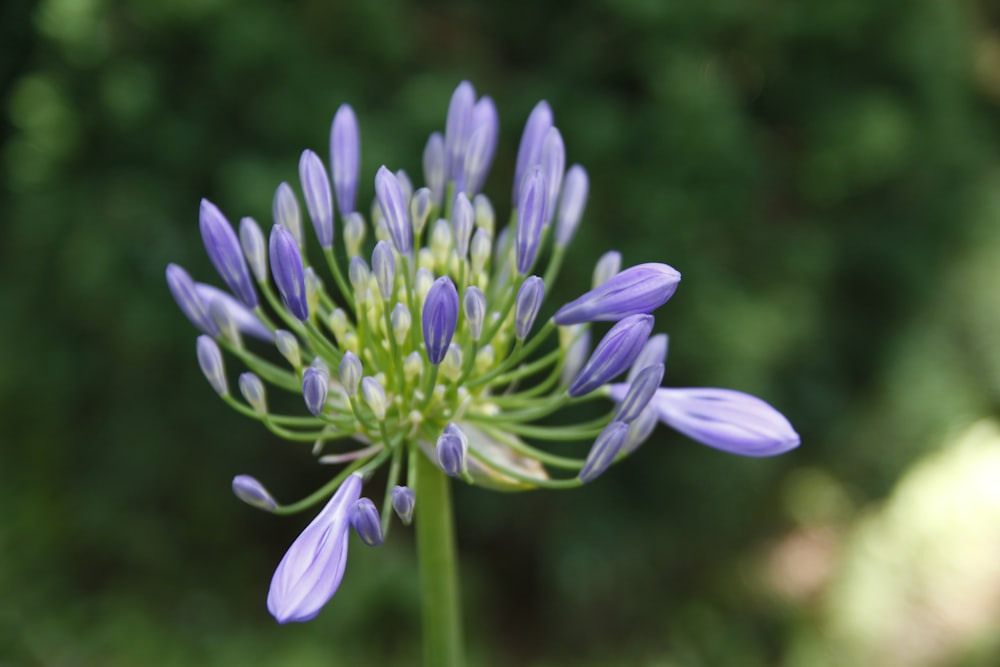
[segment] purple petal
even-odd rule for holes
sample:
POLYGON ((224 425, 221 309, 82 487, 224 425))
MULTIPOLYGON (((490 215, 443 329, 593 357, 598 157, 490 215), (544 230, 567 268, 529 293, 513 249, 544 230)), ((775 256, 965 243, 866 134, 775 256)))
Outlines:
POLYGON ((550 222, 555 212, 558 196, 562 185, 565 169, 565 147, 560 131, 555 127, 551 127, 547 133, 543 145, 541 156, 541 165, 546 184, 545 207, 545 225, 550 222))
POLYGON ((650 313, 663 304, 674 294, 681 277, 678 271, 667 265, 658 263, 647 263, 628 268, 601 285, 562 307, 553 318, 558 325, 565 325, 597 321, 615 321, 633 314, 650 313))
POLYGON ((351 508, 349 517, 351 525, 363 543, 370 547, 376 547, 382 545, 383 537, 379 513, 373 502, 368 498, 361 498, 351 508))

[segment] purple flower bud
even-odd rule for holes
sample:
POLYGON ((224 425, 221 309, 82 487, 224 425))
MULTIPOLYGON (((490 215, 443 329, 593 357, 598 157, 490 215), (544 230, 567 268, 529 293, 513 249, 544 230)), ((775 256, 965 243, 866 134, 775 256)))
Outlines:
POLYGON ((604 472, 612 464, 622 448, 628 433, 628 425, 620 421, 611 421, 598 436, 589 452, 584 465, 579 474, 579 479, 585 483, 591 482, 604 472))
POLYGON ((239 234, 242 249, 247 259, 250 268, 258 282, 266 281, 268 276, 267 261, 267 245, 260 227, 252 217, 245 217, 241 219, 239 234))
POLYGON ((222 354, 216 342, 208 336, 202 335, 197 338, 196 345, 197 360, 202 371, 212 388, 221 396, 228 395, 228 387, 224 370, 222 354))
POLYGON ((488 97, 483 97, 478 101, 473 110, 473 130, 470 135, 466 149, 463 176, 465 193, 471 196, 481 190, 484 183, 493 159, 497 143, 499 124, 498 115, 493 101, 488 97))
POLYGON ((636 419, 642 411, 647 406, 659 387, 663 377, 665 368, 662 363, 648 366, 638 373, 635 379, 626 385, 616 385, 611 394, 612 399, 620 403, 613 419, 623 422, 629 423, 636 419), (616 388, 625 387, 624 392, 616 388))
POLYGON ((333 246, 334 232, 333 220, 334 214, 330 181, 323 163, 317 154, 310 150, 305 150, 300 157, 299 167, 300 179, 306 204, 318 240, 322 249, 329 249, 333 246))
POLYGON ((619 273, 621 265, 622 259, 621 253, 617 251, 608 251, 600 257, 595 266, 592 281, 592 287, 595 289, 609 280, 619 273))
POLYGON ((454 477, 464 474, 466 470, 466 457, 468 449, 468 440, 463 431, 455 423, 450 423, 438 439, 436 446, 436 453, 440 467, 448 475, 454 477))
POLYGON ((545 211, 545 181, 540 168, 535 168, 526 176, 518 202, 517 219, 515 234, 515 248, 517 269, 520 274, 527 274, 535 260, 538 251, 542 233, 545 211))
POLYGON ((348 396, 353 397, 357 394, 363 371, 360 359, 352 352, 348 350, 345 351, 339 366, 339 374, 341 381, 348 396))
POLYGON ((474 227, 474 210, 471 203, 464 193, 459 193, 456 197, 454 202, 451 221, 454 232, 454 246, 459 257, 465 259, 468 255, 469 247, 474 227))
POLYGON ((529 276, 522 285, 517 294, 515 305, 515 335, 517 339, 522 340, 526 339, 537 316, 544 298, 545 290, 544 281, 537 276, 529 276))
POLYGON ((668 347, 668 336, 665 334, 658 334, 650 337, 630 369, 626 379, 626 383, 632 383, 640 372, 649 366, 658 364, 665 365, 668 347))
POLYGON ((394 510, 404 524, 409 526, 412 521, 415 507, 415 493, 410 487, 396 485, 392 488, 391 495, 391 501, 394 510))
POLYGON ((367 498, 360 498, 351 508, 349 514, 350 524, 364 544, 370 547, 376 547, 382 545, 383 537, 379 513, 372 501, 367 498))
POLYGON ((299 247, 303 247, 302 225, 299 205, 293 190, 288 183, 282 182, 276 190, 272 205, 272 213, 275 223, 285 227, 292 235, 299 247))
POLYGON ((486 312, 486 302, 484 293, 477 286, 470 286, 466 288, 463 300, 463 306, 467 323, 472 340, 478 342, 481 336, 486 312))
POLYGON ((200 210, 200 229, 207 253, 213 265, 226 284, 250 309, 258 306, 258 297, 236 234, 228 221, 217 207, 206 199, 202 199, 200 210))
POLYGON ((422 325, 427 357, 432 364, 438 365, 444 358, 455 331, 458 317, 459 305, 457 290, 450 278, 446 277, 440 277, 432 284, 426 298, 422 313, 422 325))
POLYGON ((332 178, 336 194, 337 204, 343 216, 355 211, 355 199, 359 176, 360 154, 360 134, 357 120, 352 108, 345 104, 339 107, 334 117, 331 129, 330 147, 332 178))
POLYGON ((347 478, 320 513, 295 540, 279 564, 272 579, 267 601, 268 610, 281 623, 307 621, 315 617, 336 591, 341 582, 346 564, 348 547, 349 511, 361 495, 362 475, 355 473, 347 478))
POLYGON ((375 183, 377 200, 394 245, 399 253, 405 255, 410 253, 412 249, 412 232, 407 211, 407 200, 404 196, 402 188, 397 177, 383 165, 377 172, 375 183))
POLYGON ((232 492, 242 501, 254 507, 267 511, 272 512, 277 509, 278 503, 258 480, 248 475, 238 475, 233 478, 232 483, 232 492))
POLYGON ((381 295, 384 301, 388 301, 392 296, 394 290, 395 268, 395 260, 392 248, 388 242, 384 241, 380 241, 375 246, 372 256, 372 268, 381 295))
POLYGON ((276 225, 272 228, 269 245, 270 264, 276 287, 284 303, 295 317, 304 321, 308 319, 309 315, 304 272, 298 245, 291 233, 282 225, 276 225))
POLYGON ((643 313, 650 313, 665 303, 674 294, 681 277, 677 271, 668 265, 657 263, 645 263, 628 268, 601 285, 562 307, 553 318, 557 324, 564 325, 597 321, 617 321, 626 316, 643 313))
POLYGON ((329 386, 329 373, 325 368, 310 366, 303 371, 302 386, 303 394, 307 408, 313 416, 319 416, 324 412, 329 386))
POLYGON ((166 275, 167 284, 173 297, 181 310, 194 326, 204 333, 214 338, 220 335, 219 327, 211 316, 208 304, 204 302, 197 290, 194 282, 186 271, 178 265, 172 263, 167 266, 166 275))
POLYGON ((464 191, 463 179, 466 148, 472 131, 473 111, 475 104, 475 90, 469 82, 463 80, 454 92, 450 101, 446 121, 444 140, 445 146, 447 177, 456 183, 456 191, 464 191))
POLYGON ((555 244, 559 247, 564 247, 569 244, 578 226, 586 204, 589 188, 589 181, 585 169, 579 165, 572 165, 566 173, 561 196, 555 234, 555 244))
POLYGON ((702 444, 734 454, 755 457, 772 456, 786 452, 799 446, 800 437, 785 417, 768 403, 756 397, 733 390, 713 388, 660 388, 656 393, 654 400, 662 422, 702 444))
POLYGON ((565 148, 561 134, 556 127, 551 127, 546 134, 541 155, 541 166, 545 179, 546 187, 545 202, 545 214, 544 223, 548 225, 554 214, 565 171, 565 148))
POLYGON ((651 401, 640 413, 638 417, 629 424, 629 433, 625 443, 622 449, 625 454, 630 454, 645 442, 652 434, 659 422, 658 412, 655 401, 651 401))
POLYGON ((445 144, 443 136, 439 132, 434 132, 430 136, 423 152, 423 166, 425 182, 431 193, 433 203, 437 205, 441 204, 445 188, 445 183, 447 176, 446 167, 445 144))
POLYGON ((626 370, 638 356, 650 334, 654 321, 651 315, 636 314, 627 317, 616 323, 600 342, 568 390, 569 395, 575 397, 584 395, 606 383, 626 370))
POLYGON ((217 308, 224 311, 226 316, 240 332, 250 335, 262 340, 269 342, 274 339, 269 329, 261 323, 251 310, 227 293, 213 286, 201 283, 195 283, 195 290, 203 304, 207 305, 211 315, 217 308))
POLYGON ((515 170, 513 186, 512 202, 516 207, 520 197, 522 182, 528 175, 533 168, 540 165, 541 161, 542 148, 548 131, 553 125, 553 114, 547 102, 541 100, 531 112, 527 121, 520 141, 515 170))

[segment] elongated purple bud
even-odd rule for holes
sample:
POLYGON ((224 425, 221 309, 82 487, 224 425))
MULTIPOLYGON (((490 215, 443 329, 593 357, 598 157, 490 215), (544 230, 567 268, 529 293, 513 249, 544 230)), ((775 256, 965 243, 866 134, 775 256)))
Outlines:
POLYGON ((322 249, 328 249, 332 247, 334 238, 334 229, 333 220, 334 216, 333 203, 330 181, 322 161, 317 154, 310 150, 305 150, 300 157, 299 167, 300 179, 306 204, 318 240, 322 249))
POLYGON ((339 366, 339 376, 341 381, 348 396, 352 397, 356 396, 361 381, 363 369, 360 359, 351 351, 347 349, 344 353, 339 366))
POLYGON ((537 316, 544 298, 545 290, 544 280, 537 276, 529 276, 522 285, 517 294, 515 305, 515 335, 517 339, 522 340, 526 339, 537 316))
POLYGON ((611 250, 601 256, 595 266, 592 281, 592 288, 595 289, 612 278, 620 272, 622 257, 620 252, 611 250))
POLYGON ((415 492, 409 487, 396 485, 392 488, 391 495, 391 502, 394 510, 404 525, 408 525, 412 522, 415 506, 415 492))
POLYGON ((680 273, 668 265, 657 263, 645 263, 628 268, 601 285, 562 307, 553 318, 558 325, 565 325, 597 321, 616 321, 630 315, 651 313, 666 302, 674 293, 681 278, 680 273))
POLYGON ((233 478, 232 483, 232 491, 240 500, 254 507, 270 512, 277 510, 278 504, 271 494, 267 490, 258 480, 251 476, 247 475, 238 475, 233 478))
POLYGON ((480 340, 486 313, 486 301, 484 293, 477 286, 469 286, 466 289, 463 299, 463 306, 467 324, 472 340, 477 342, 480 340))
POLYGON ((555 233, 555 244, 559 247, 566 247, 570 242, 575 234, 585 208, 589 190, 589 180, 585 169, 579 165, 572 165, 566 173, 560 201, 555 233))
POLYGON ((440 364, 446 354, 456 328, 459 309, 459 303, 457 290, 451 279, 445 276, 437 279, 431 286, 424 303, 422 314, 422 327, 427 356, 430 362, 435 365, 440 364))
POLYGON ((324 412, 329 386, 329 373, 324 367, 310 366, 303 371, 302 388, 305 404, 312 415, 319 416, 324 412))
POLYGON ((575 397, 584 395, 603 385, 622 373, 635 361, 650 334, 654 321, 652 316, 638 314, 626 317, 615 325, 611 329, 598 344, 589 359, 568 389, 569 395, 575 397))
POLYGON ((330 148, 332 177, 338 206, 342 216, 355 212, 355 199, 359 177, 360 157, 360 133, 355 113, 349 105, 345 104, 339 107, 334 117, 331 129, 330 148))
POLYGON ((515 244, 516 264, 518 272, 523 275, 529 272, 536 258, 542 234, 545 211, 545 180, 540 168, 535 168, 526 177, 519 199, 517 213, 517 221, 515 233, 515 244))
POLYGON ((379 513, 373 502, 367 498, 360 498, 351 508, 349 514, 350 523, 361 540, 366 546, 375 547, 380 546, 383 542, 383 537, 379 513))
POLYGON ((547 102, 541 100, 533 109, 528 118, 520 142, 515 169, 512 198, 513 205, 517 205, 520 197, 522 182, 528 175, 533 167, 540 166, 542 149, 548 131, 553 125, 553 114, 547 102))
POLYGON ((499 120, 496 108, 491 98, 484 96, 476 104, 473 110, 473 128, 468 141, 465 156, 463 181, 465 193, 471 196, 477 193, 481 190, 490 168, 496 150, 499 127, 499 120))
POLYGON ((430 136, 423 152, 423 166, 425 182, 432 195, 432 200, 435 205, 441 205, 445 189, 447 175, 444 137, 439 132, 434 132, 430 136))
POLYGON ((291 233, 299 248, 303 248, 303 240, 301 216, 298 201, 290 185, 283 181, 276 190, 272 205, 272 213, 275 223, 284 227, 291 233))
POLYGON ((222 354, 216 342, 211 338, 205 335, 197 337, 196 346, 196 352, 199 365, 204 375, 215 392, 221 396, 228 395, 228 385, 225 375, 222 354))
POLYGON ((598 436, 589 452, 584 465, 579 474, 579 479, 585 483, 591 482, 608 469, 620 452, 628 434, 628 425, 620 421, 611 421, 598 436))
POLYGON ((626 454, 631 454, 649 438, 652 434, 659 422, 658 411, 654 401, 651 401, 640 413, 638 417, 629 424, 629 432, 622 450, 626 454))
POLYGON ((450 423, 438 439, 436 446, 436 453, 440 467, 447 474, 453 477, 463 475, 466 470, 466 457, 468 449, 468 440, 463 431, 455 423, 450 423))
POLYGON ((345 568, 348 548, 349 512, 360 496, 362 481, 361 474, 355 473, 347 478, 320 513, 295 540, 280 562, 273 576, 267 599, 268 610, 281 623, 307 621, 314 618, 335 593, 341 582, 345 568))
POLYGON ((304 321, 309 317, 305 278, 299 247, 291 233, 283 225, 276 225, 272 228, 269 244, 269 252, 271 268, 275 284, 284 303, 295 317, 304 321))
POLYGON ((562 185, 565 169, 565 146, 560 132, 556 127, 552 127, 547 132, 544 140, 541 157, 541 166, 545 179, 546 186, 545 193, 545 213, 544 224, 548 224, 552 219, 555 212, 558 198, 562 185))
POLYGON ((214 309, 220 309, 225 312, 225 317, 241 332, 265 341, 273 340, 272 334, 248 308, 229 294, 213 286, 201 283, 195 283, 195 290, 202 302, 208 307, 210 315, 214 315, 214 309))
POLYGON ((412 232, 407 211, 407 200, 404 196, 402 188, 396 176, 383 165, 377 172, 375 183, 377 200, 394 245, 399 253, 405 255, 410 253, 412 249, 412 232))
POLYGON ((620 401, 618 408, 614 416, 614 420, 629 423, 636 419, 642 411, 650 402, 659 387, 663 377, 665 368, 662 363, 648 366, 638 373, 635 379, 626 385, 617 385, 626 387, 625 392, 612 391, 611 396, 613 400, 620 401))
POLYGON ((241 219, 239 234, 241 246, 250 268, 258 282, 264 282, 268 279, 267 256, 267 244, 260 228, 256 221, 250 217, 245 217, 241 219))
POLYGON ((388 301, 392 296, 394 291, 395 269, 395 260, 392 248, 388 242, 384 241, 380 241, 375 246, 372 256, 372 272, 375 276, 378 287, 383 300, 388 301))
POLYGON ((649 366, 656 365, 664 365, 667 357, 668 345, 669 340, 667 334, 658 334, 650 337, 630 369, 625 382, 631 384, 642 370, 649 366))
POLYGON ((475 104, 475 90, 469 82, 463 81, 458 85, 451 98, 447 114, 444 139, 445 145, 447 177, 456 183, 456 191, 464 191, 464 163, 467 144, 472 131, 473 111, 475 104))
POLYGON ((166 275, 167 284, 174 299, 181 310, 194 326, 204 333, 214 338, 221 334, 217 324, 211 315, 208 304, 201 298, 191 277, 181 266, 172 263, 167 266, 166 275))
POLYGON ((767 402, 739 391, 715 388, 660 388, 656 393, 654 400, 662 422, 698 442, 734 454, 753 457, 773 456, 784 453, 799 446, 800 437, 785 417, 767 402))
POLYGON ((200 230, 207 253, 214 267, 228 287, 250 308, 258 306, 258 298, 237 235, 228 221, 217 207, 207 200, 203 198, 200 209, 200 230))
POLYGON ((467 258, 471 239, 474 227, 474 210, 471 203, 464 193, 459 193, 456 197, 454 202, 451 221, 453 229, 455 250, 460 258, 467 258))

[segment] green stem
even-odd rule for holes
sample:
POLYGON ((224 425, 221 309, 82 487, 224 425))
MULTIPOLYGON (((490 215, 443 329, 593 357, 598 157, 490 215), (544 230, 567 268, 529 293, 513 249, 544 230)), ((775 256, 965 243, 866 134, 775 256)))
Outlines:
MULTIPOLYGON (((459 667, 464 664, 460 606, 457 575, 457 564, 449 478, 419 451, 416 455, 417 496, 416 509, 416 535, 422 604, 425 667, 459 667)), ((411 448, 419 447, 416 443, 410 443, 411 448)))

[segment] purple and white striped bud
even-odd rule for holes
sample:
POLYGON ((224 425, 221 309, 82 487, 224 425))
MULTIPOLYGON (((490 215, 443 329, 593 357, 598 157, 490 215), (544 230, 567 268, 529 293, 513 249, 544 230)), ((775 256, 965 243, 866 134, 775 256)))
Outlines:
POLYGON ((463 475, 466 471, 466 457, 468 449, 468 439, 462 430, 455 423, 449 423, 437 441, 436 446, 436 453, 440 467, 447 474, 453 477, 463 475))
POLYGON ((433 204, 432 193, 429 188, 423 187, 416 191, 410 201, 410 213, 413 230, 414 235, 421 235, 426 225, 432 209, 433 204))
POLYGON ((204 375, 215 392, 221 396, 228 396, 228 386, 225 374, 222 354, 216 342, 211 338, 205 335, 197 337, 196 346, 196 352, 199 365, 204 375))
POLYGON ((579 373, 590 354, 591 332, 585 325, 573 325, 569 327, 559 327, 561 346, 567 348, 561 372, 561 381, 562 385, 568 385, 579 373))
POLYGON ((449 104, 446 120, 444 139, 446 159, 447 178, 456 183, 456 191, 464 191, 464 164, 468 142, 473 129, 473 109, 475 105, 475 89, 468 81, 462 81, 454 91, 449 104))
POLYGON ((585 208, 589 190, 589 180, 585 169, 579 165, 575 164, 569 168, 565 176, 559 208, 555 231, 555 246, 562 248, 566 247, 570 242, 575 234, 585 208))
POLYGON ((241 219, 239 234, 241 246, 250 268, 258 282, 264 282, 268 279, 267 256, 267 245, 263 233, 255 220, 249 216, 241 219))
POLYGON ((459 257, 465 259, 468 255, 470 242, 474 227, 474 211, 471 203, 464 193, 459 193, 456 197, 454 202, 451 221, 454 235, 454 247, 459 257))
POLYGON ((569 396, 576 397, 584 395, 598 388, 624 372, 635 361, 652 330, 654 319, 651 315, 636 314, 627 317, 616 323, 598 344, 589 359, 568 389, 569 396))
POLYGON ((349 512, 360 496, 362 481, 361 474, 355 473, 347 478, 317 517, 313 520, 293 543, 279 564, 272 579, 267 600, 268 611, 281 623, 307 621, 315 617, 336 591, 341 582, 346 564, 348 546, 349 512))
POLYGON ((537 316, 544 298, 545 290, 544 280, 537 276, 531 276, 524 281, 518 292, 515 304, 515 337, 520 340, 526 339, 537 316))
POLYGON ((285 227, 292 235, 300 249, 304 246, 301 217, 299 205, 293 190, 288 183, 282 182, 277 188, 273 199, 272 212, 275 224, 285 227))
POLYGON ((425 182, 431 193, 431 200, 436 205, 440 205, 444 195, 447 173, 444 136, 440 133, 435 131, 430 136, 424 150, 422 159, 425 182))
POLYGON ((529 272, 536 258, 542 235, 545 211, 545 181, 541 169, 536 167, 527 174, 518 200, 517 219, 515 234, 515 244, 516 264, 518 272, 523 275, 529 272))
POLYGON ((333 203, 330 181, 322 161, 316 153, 310 150, 305 150, 301 155, 299 165, 300 179, 306 204, 318 241, 323 249, 332 248, 334 236, 334 229, 333 220, 334 216, 333 203))
POLYGON ((401 255, 408 255, 412 250, 412 237, 413 231, 410 225, 407 210, 408 199, 404 195, 402 187, 397 177, 383 165, 377 172, 375 183, 377 200, 391 238, 396 249, 401 255))
POLYGON ((422 327, 428 360, 435 365, 440 364, 444 358, 455 331, 457 323, 459 308, 459 302, 457 290, 451 279, 445 276, 437 279, 429 289, 422 311, 422 327))
POLYGON ((617 251, 608 251, 601 256, 595 266, 592 279, 592 288, 595 289, 609 280, 619 273, 622 261, 621 253, 617 251))
POLYGON ((476 342, 480 340, 482 333, 486 312, 486 301, 484 293, 477 286, 470 286, 466 288, 463 299, 463 307, 471 339, 476 342))
POLYGON ((360 213, 352 212, 346 216, 344 222, 343 233, 345 249, 348 257, 358 256, 360 253, 361 245, 364 241, 366 229, 364 219, 360 213))
POLYGON ((367 404, 372 411, 378 421, 383 421, 385 418, 387 406, 386 394, 380 382, 371 376, 365 376, 361 382, 361 391, 367 404))
POLYGON ((304 370, 302 380, 302 392, 308 410, 315 416, 319 416, 324 412, 329 388, 329 372, 325 367, 309 366, 304 370))
POLYGON ((608 469, 620 452, 628 434, 628 425, 620 421, 612 421, 602 431, 596 439, 589 452, 582 469, 579 474, 579 479, 585 483, 591 482, 608 469))
POLYGON ((484 96, 476 104, 473 110, 472 119, 473 129, 470 134, 466 148, 463 169, 464 192, 471 196, 480 191, 487 176, 495 153, 499 129, 499 120, 496 108, 491 98, 484 96))
POLYGON ((391 495, 391 502, 394 510, 404 525, 410 525, 413 518, 415 507, 415 492, 409 487, 396 485, 392 488, 391 495))
POLYGON ((668 347, 668 336, 665 334, 657 334, 649 338, 642 350, 630 369, 626 379, 626 383, 632 383, 641 371, 647 367, 653 365, 665 365, 668 347))
POLYGON ((258 298, 237 235, 228 221, 217 207, 206 199, 202 199, 200 209, 200 229, 206 251, 213 265, 220 276, 233 293, 250 308, 258 306, 258 298))
POLYGON ((369 498, 360 498, 351 508, 349 512, 349 522, 365 546, 374 547, 380 546, 383 542, 383 537, 379 513, 374 504, 369 498))
POLYGON ((284 303, 295 317, 303 321, 309 318, 308 305, 304 272, 299 247, 290 231, 282 225, 276 225, 272 228, 269 244, 270 265, 275 284, 284 303))
POLYGON ((626 269, 601 285, 562 307, 553 318, 557 324, 564 325, 597 321, 616 321, 630 315, 650 313, 665 303, 674 293, 681 278, 680 273, 668 265, 657 263, 645 263, 626 269))
POLYGON ((636 419, 647 406, 662 382, 665 368, 663 364, 654 364, 646 367, 638 373, 634 380, 627 384, 614 385, 611 389, 610 397, 619 403, 618 407, 613 418, 618 421, 629 423, 636 419))
POLYGON ((800 446, 800 437, 785 417, 767 402, 739 391, 714 388, 660 388, 653 399, 662 422, 698 442, 723 451, 744 456, 761 457, 781 454, 800 446))
POLYGON ((372 266, 374 275, 381 295, 383 300, 388 301, 392 296, 394 291, 395 269, 395 261, 393 249, 388 242, 380 241, 376 245, 373 251, 372 258, 372 266))
POLYGON ((265 386, 260 378, 255 374, 251 372, 244 372, 239 377, 238 382, 241 393, 249 405, 259 414, 263 415, 267 413, 267 406, 265 386))
POLYGON ((553 126, 553 114, 547 102, 541 100, 533 109, 528 118, 520 141, 515 170, 512 197, 512 203, 516 206, 519 200, 523 181, 533 168, 540 165, 543 145, 549 129, 553 126))
POLYGON ((220 332, 217 324, 211 315, 208 303, 204 302, 199 294, 195 284, 188 273, 180 266, 172 263, 167 266, 166 275, 167 284, 174 299, 181 310, 194 326, 204 333, 214 338, 219 336, 220 332))
POLYGON ((338 206, 342 216, 355 211, 355 199, 359 177, 360 157, 360 133, 355 113, 349 105, 345 104, 339 107, 334 117, 331 129, 330 148, 332 177, 338 206))
POLYGON ((275 332, 275 343, 279 352, 289 363, 294 368, 299 368, 301 365, 301 352, 299 342, 296 336, 290 332, 285 330, 279 330, 275 332))
POLYGON ((273 338, 271 331, 267 329, 250 309, 227 293, 213 286, 201 283, 195 283, 195 290, 202 303, 208 307, 210 315, 220 327, 222 319, 231 324, 238 332, 250 335, 261 340, 270 342, 273 338))
POLYGON ((394 339, 398 345, 403 345, 410 331, 412 324, 412 317, 408 308, 403 303, 397 303, 392 310, 390 317, 391 326, 394 339))
POLYGON ((565 147, 560 131, 555 127, 551 127, 547 133, 543 145, 541 157, 541 166, 545 179, 546 187, 544 224, 548 225, 554 215, 559 194, 562 185, 565 169, 565 147))
POLYGON ((352 351, 348 350, 344 352, 338 369, 340 379, 346 394, 350 397, 356 396, 360 385, 363 371, 362 364, 359 358, 352 351))
POLYGON ((238 475, 233 478, 232 483, 232 491, 237 498, 251 506, 270 512, 276 511, 278 503, 262 484, 258 480, 251 476, 247 475, 238 475))

